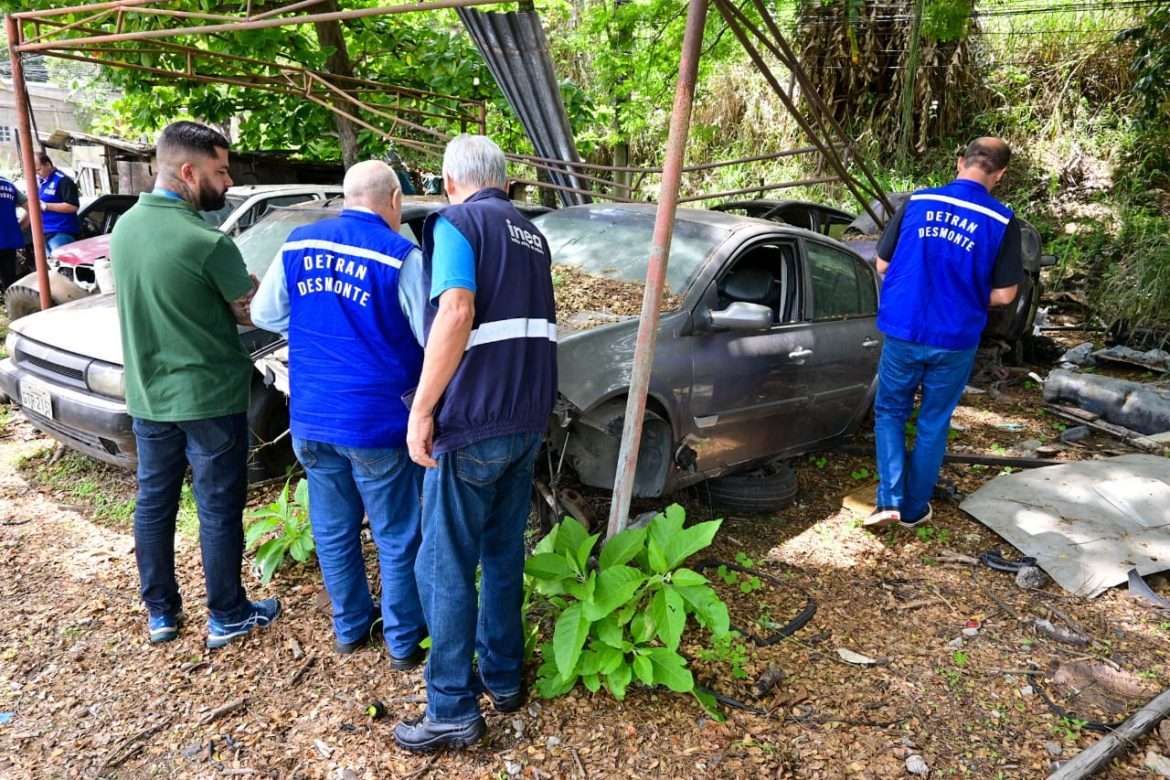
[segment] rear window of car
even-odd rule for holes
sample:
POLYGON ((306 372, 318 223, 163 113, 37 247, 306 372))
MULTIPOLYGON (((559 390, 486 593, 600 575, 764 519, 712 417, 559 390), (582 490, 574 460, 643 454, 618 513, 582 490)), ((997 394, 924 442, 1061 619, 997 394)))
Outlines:
POLYGON ((813 291, 813 320, 819 320, 876 315, 877 299, 872 275, 859 259, 849 254, 821 244, 810 242, 806 245, 813 291))

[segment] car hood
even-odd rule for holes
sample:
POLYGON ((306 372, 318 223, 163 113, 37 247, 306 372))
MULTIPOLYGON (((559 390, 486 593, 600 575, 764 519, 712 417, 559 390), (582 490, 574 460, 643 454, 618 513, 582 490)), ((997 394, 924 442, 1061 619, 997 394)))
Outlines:
POLYGON ((122 346, 114 293, 108 293, 89 297, 55 307, 23 317, 11 323, 10 329, 22 336, 55 348, 122 366, 122 346))
POLYGON ((60 263, 68 265, 92 265, 97 259, 109 256, 110 234, 104 234, 65 245, 54 252, 54 256, 60 263))

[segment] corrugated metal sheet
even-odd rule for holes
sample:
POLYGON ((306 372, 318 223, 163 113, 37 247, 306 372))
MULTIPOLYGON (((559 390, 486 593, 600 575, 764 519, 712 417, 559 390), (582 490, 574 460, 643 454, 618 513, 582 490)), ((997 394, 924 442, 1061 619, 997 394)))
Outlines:
MULTIPOLYGON (((509 103, 520 119, 538 155, 546 158, 570 161, 580 161, 565 108, 561 98, 546 39, 537 14, 524 12, 488 13, 466 8, 456 8, 458 13, 509 103)), ((570 174, 549 171, 549 177, 555 184, 582 189, 589 189, 586 182, 570 174)), ((565 206, 590 202, 590 197, 575 193, 557 192, 565 206)))

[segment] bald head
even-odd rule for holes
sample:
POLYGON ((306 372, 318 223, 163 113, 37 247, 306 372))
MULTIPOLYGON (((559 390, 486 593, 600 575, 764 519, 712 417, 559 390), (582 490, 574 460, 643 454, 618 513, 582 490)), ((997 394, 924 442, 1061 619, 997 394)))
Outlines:
POLYGON ((346 208, 366 208, 382 216, 393 229, 399 229, 401 214, 401 187, 396 173, 385 163, 379 160, 368 160, 356 164, 347 170, 343 183, 343 193, 346 208))
POLYGON ((1000 138, 992 137, 980 137, 970 142, 958 159, 958 177, 981 182, 989 191, 997 185, 1005 173, 1012 154, 1010 146, 1000 138))

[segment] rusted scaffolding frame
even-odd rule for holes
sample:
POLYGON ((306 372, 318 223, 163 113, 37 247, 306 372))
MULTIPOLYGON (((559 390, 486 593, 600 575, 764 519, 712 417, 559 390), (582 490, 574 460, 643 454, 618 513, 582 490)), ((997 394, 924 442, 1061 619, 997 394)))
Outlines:
MULTIPOLYGON (((547 170, 568 170, 585 179, 613 186, 611 182, 582 170, 662 174, 632 373, 607 533, 608 539, 626 526, 631 499, 670 247, 683 173, 719 167, 717 163, 685 167, 684 162, 704 27, 712 1, 759 70, 812 143, 812 148, 728 161, 724 165, 778 158, 785 155, 819 152, 833 172, 832 176, 690 197, 688 201, 833 181, 841 181, 880 225, 884 220, 868 205, 871 198, 891 210, 883 190, 808 81, 796 57, 762 0, 751 0, 766 29, 758 29, 741 10, 727 0, 688 0, 685 31, 665 156, 662 169, 600 165, 510 154, 512 161, 547 170), (811 112, 806 117, 770 70, 760 50, 750 40, 753 35, 772 56, 788 68, 802 88, 811 112), (842 155, 842 149, 862 174, 864 182, 853 177, 842 155), (835 136, 841 144, 825 140, 835 136)), ((324 0, 303 0, 252 15, 250 0, 244 17, 178 11, 151 7, 166 0, 117 0, 72 7, 17 13, 6 19, 23 150, 43 309, 51 305, 33 162, 28 98, 19 54, 34 52, 77 58, 100 51, 98 45, 227 32, 480 5, 496 4, 499 0, 431 0, 415 4, 284 17, 280 15, 318 4, 324 0), (224 23, 124 33, 122 29, 126 16, 136 14, 224 23), (92 11, 90 16, 42 34, 39 24, 49 26, 48 17, 92 11), (117 33, 95 32, 89 25, 105 20, 116 15, 117 33), (22 40, 22 23, 29 19, 38 27, 35 39, 22 40), (60 34, 88 29, 89 36, 60 38, 60 34)), ((443 134, 392 115, 355 97, 360 87, 378 89, 383 85, 336 84, 318 74, 282 69, 277 78, 251 74, 225 83, 254 88, 286 91, 295 89, 300 76, 300 95, 390 140, 421 151, 440 153, 442 145, 418 139, 394 137, 335 104, 339 99, 410 129, 441 138, 443 134), (335 100, 327 100, 315 91, 322 84, 335 100)), ((164 74, 198 80, 189 55, 186 72, 164 74)), ((100 61, 104 66, 127 67, 127 62, 100 61)), ((527 182, 545 187, 560 188, 541 182, 527 182)))

